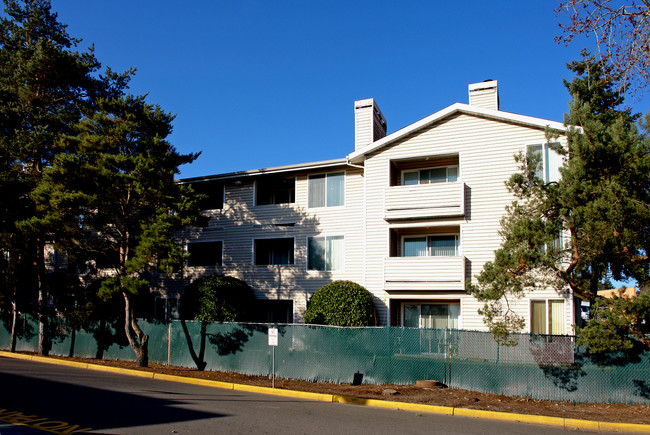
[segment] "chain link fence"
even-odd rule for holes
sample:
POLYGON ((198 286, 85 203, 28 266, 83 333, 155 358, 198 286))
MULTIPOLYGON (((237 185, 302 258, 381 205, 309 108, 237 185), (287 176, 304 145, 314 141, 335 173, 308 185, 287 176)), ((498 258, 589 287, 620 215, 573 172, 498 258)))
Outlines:
MULTIPOLYGON (((650 352, 641 349, 594 354, 576 346, 574 337, 519 334, 517 346, 510 347, 498 346, 490 333, 470 331, 385 327, 361 328, 342 328, 298 324, 294 325, 277 325, 279 338, 275 353, 275 377, 339 383, 363 382, 373 384, 414 384, 418 379, 437 380, 455 388, 483 392, 561 401, 650 404, 650 352)), ((268 324, 214 323, 203 326, 199 323, 175 321, 168 324, 140 321, 141 327, 149 336, 150 362, 186 367, 197 367, 192 354, 201 355, 202 334, 205 342, 204 359, 206 370, 228 371, 251 375, 271 376, 272 352, 268 344, 268 324)), ((97 335, 81 330, 72 335, 64 330, 53 344, 51 354, 126 360, 135 360, 132 350, 124 341, 98 346, 97 335)), ((17 343, 17 350, 32 351, 37 350, 36 335, 24 333, 17 343)), ((0 348, 9 349, 9 332, 0 326, 0 348)), ((33 321, 23 320, 22 331, 37 330, 33 321)))

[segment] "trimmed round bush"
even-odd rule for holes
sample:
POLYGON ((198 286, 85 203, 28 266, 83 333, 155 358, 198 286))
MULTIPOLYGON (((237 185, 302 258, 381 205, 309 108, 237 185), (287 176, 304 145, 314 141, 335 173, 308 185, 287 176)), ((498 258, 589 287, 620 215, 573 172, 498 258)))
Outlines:
POLYGON ((233 277, 216 274, 199 278, 191 283, 185 290, 181 299, 181 315, 183 319, 210 322, 233 322, 248 321, 254 309, 255 299, 253 291, 245 282, 233 277))
POLYGON ((305 315, 305 323, 338 326, 370 326, 375 325, 376 321, 375 309, 371 293, 361 285, 350 281, 335 281, 322 287, 316 291, 310 300, 305 315))

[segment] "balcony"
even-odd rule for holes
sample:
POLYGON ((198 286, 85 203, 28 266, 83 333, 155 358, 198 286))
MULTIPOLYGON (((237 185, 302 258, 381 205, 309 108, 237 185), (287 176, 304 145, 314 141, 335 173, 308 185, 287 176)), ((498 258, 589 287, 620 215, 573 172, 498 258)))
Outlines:
POLYGON ((392 186, 385 189, 385 196, 384 219, 389 220, 397 220, 431 218, 456 217, 465 216, 465 184, 460 181, 456 182, 412 185, 404 186, 392 186))
POLYGON ((384 260, 384 270, 385 290, 417 290, 434 291, 439 290, 450 291, 465 291, 465 257, 461 256, 439 257, 389 257, 384 260))

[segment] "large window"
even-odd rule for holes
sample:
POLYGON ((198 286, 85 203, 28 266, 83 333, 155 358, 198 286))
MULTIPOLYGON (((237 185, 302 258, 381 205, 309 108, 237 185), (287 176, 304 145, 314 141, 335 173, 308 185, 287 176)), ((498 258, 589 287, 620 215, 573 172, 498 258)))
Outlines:
POLYGON ((403 185, 429 184, 434 183, 455 182, 458 178, 458 167, 454 166, 450 166, 448 167, 439 167, 416 170, 408 171, 404 171, 402 174, 403 185))
POLYGON ((340 206, 344 205, 344 186, 345 172, 337 172, 339 173, 322 174, 309 176, 308 186, 308 205, 310 208, 319 207, 327 207, 340 206))
POLYGON ((295 203, 295 177, 284 178, 282 177, 270 177, 258 179, 256 183, 256 205, 281 204, 295 203))
POLYGON ((431 235, 429 236, 415 236, 404 237, 403 242, 403 256, 407 257, 424 256, 455 256, 459 255, 459 240, 458 235, 431 235))
POLYGON ((308 269, 322 271, 338 271, 343 270, 345 253, 344 246, 344 236, 323 236, 321 237, 312 237, 308 238, 308 269))
POLYGON ((560 177, 559 169, 562 165, 562 157, 556 152, 549 147, 549 144, 536 144, 527 146, 527 155, 529 163, 535 164, 535 176, 546 183, 559 181, 560 177))
POLYGON ((188 265, 194 267, 213 267, 222 265, 222 241, 217 241, 215 242, 192 242, 188 243, 187 247, 188 255, 189 253, 188 265))
POLYGON ((561 335, 565 333, 564 326, 564 300, 538 300, 536 301, 531 301, 531 333, 536 334, 542 334, 561 335))
POLYGON ((274 238, 272 239, 256 239, 254 242, 254 257, 256 265, 289 265, 294 263, 294 238, 274 238))
POLYGON ((213 181, 205 181, 201 182, 191 183, 192 188, 195 193, 200 195, 201 199, 198 201, 198 205, 201 210, 222 209, 224 200, 224 186, 222 183, 213 181))
POLYGON ((155 302, 155 311, 154 315, 156 319, 163 322, 167 322, 174 319, 175 320, 179 318, 178 299, 176 298, 156 297, 155 302))
POLYGON ((404 311, 403 316, 403 327, 424 328, 447 329, 458 329, 459 308, 459 304, 413 304, 405 303, 403 306, 404 311))

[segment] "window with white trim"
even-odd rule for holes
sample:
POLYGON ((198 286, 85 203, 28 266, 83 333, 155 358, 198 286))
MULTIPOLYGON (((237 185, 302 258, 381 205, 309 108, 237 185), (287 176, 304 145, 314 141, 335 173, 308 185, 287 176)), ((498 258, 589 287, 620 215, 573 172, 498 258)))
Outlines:
POLYGON ((277 177, 269 176, 257 180, 255 184, 256 192, 255 201, 256 205, 283 204, 295 203, 295 177, 277 177))
POLYGON ((255 265, 289 265, 294 264, 294 238, 273 238, 271 239, 254 239, 254 259, 255 265))
POLYGON ((406 257, 427 256, 459 256, 459 239, 458 235, 451 235, 408 236, 403 237, 403 245, 402 256, 406 257))
POLYGON ((311 175, 308 177, 308 208, 344 206, 344 198, 345 172, 311 175))
POLYGON ((559 168, 563 165, 562 156, 550 148, 548 144, 535 144, 533 145, 527 145, 526 150, 528 161, 536 166, 534 173, 536 177, 546 183, 559 181, 560 177, 559 168))
POLYGON ((448 304, 440 303, 405 303, 403 306, 403 327, 424 328, 449 329, 458 329, 459 307, 461 306, 457 303, 448 304))
POLYGON ((222 266, 222 249, 223 245, 221 241, 213 241, 211 242, 191 242, 187 244, 187 251, 189 255, 188 262, 188 266, 193 267, 207 267, 222 266))
POLYGON ((536 334, 563 335, 565 332, 564 326, 565 312, 565 300, 532 300, 530 311, 530 327, 531 333, 536 334))
POLYGON ((191 187, 196 194, 200 195, 201 198, 198 202, 198 207, 202 210, 222 209, 224 202, 224 187, 223 183, 216 181, 203 181, 201 182, 197 182, 191 183, 191 187))
POLYGON ((344 241, 344 236, 318 236, 318 237, 308 237, 308 270, 325 271, 339 271, 344 269, 345 248, 344 241))
POLYGON ((436 167, 424 169, 405 171, 402 172, 402 184, 405 185, 430 184, 435 183, 456 182, 458 178, 458 166, 447 166, 445 167, 436 167))

